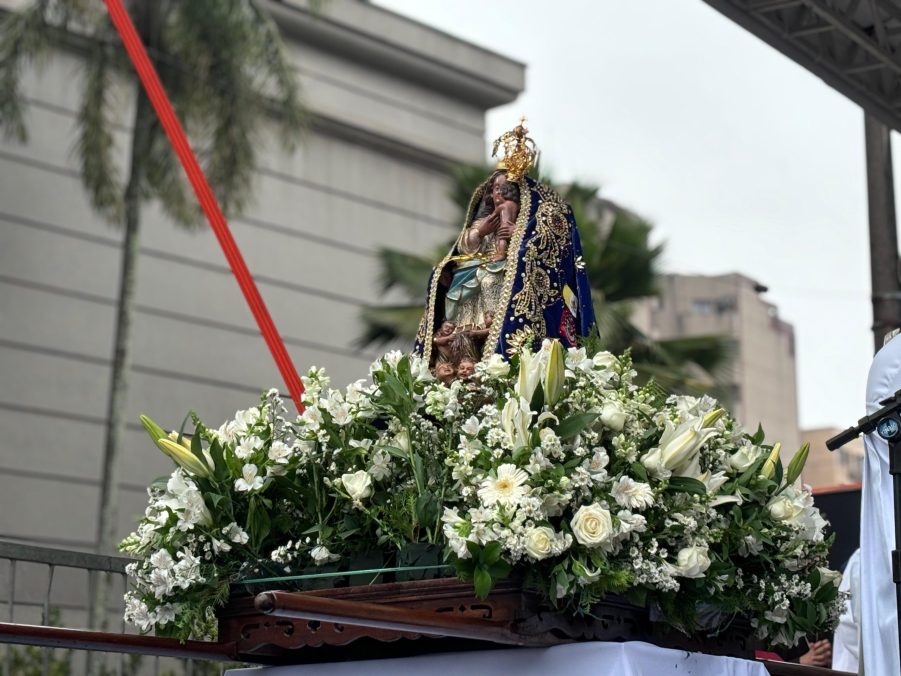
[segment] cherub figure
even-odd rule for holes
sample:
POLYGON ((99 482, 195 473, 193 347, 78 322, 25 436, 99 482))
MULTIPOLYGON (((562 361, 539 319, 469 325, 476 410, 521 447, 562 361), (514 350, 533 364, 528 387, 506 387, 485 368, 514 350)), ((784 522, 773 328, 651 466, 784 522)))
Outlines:
POLYGON ((455 323, 446 319, 441 325, 433 340, 434 345, 442 361, 452 362, 456 361, 456 356, 454 347, 455 335, 457 327, 455 323))
POLYGON ((441 361, 436 364, 433 370, 433 374, 437 380, 446 385, 450 385, 456 378, 457 372, 453 364, 448 361, 441 361))
POLYGON ((475 361, 469 357, 463 357, 460 361, 457 367, 457 377, 463 380, 468 380, 473 376, 475 368, 475 361))

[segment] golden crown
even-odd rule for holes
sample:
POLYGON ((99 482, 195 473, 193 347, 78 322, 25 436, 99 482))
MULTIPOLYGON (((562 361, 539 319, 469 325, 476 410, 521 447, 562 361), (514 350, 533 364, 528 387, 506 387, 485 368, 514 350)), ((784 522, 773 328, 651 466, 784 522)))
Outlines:
POLYGON ((504 133, 493 143, 492 157, 497 157, 499 148, 503 147, 503 156, 498 158, 497 168, 506 170, 509 179, 515 181, 523 177, 534 164, 538 154, 536 144, 527 134, 528 130, 525 126, 526 117, 522 117, 519 124, 512 130, 504 133))

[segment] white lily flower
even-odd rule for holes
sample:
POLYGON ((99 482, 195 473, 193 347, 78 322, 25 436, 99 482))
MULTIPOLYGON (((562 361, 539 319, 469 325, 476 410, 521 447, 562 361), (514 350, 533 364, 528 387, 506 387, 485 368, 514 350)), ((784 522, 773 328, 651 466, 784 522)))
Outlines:
POLYGON ((502 414, 502 426, 510 441, 511 445, 515 449, 528 445, 529 431, 529 425, 531 421, 532 415, 528 402, 524 397, 510 398, 505 405, 502 414))
POLYGON ((256 465, 249 463, 243 466, 242 471, 242 478, 235 480, 235 490, 239 492, 250 492, 261 489, 264 483, 264 478, 258 475, 258 469, 256 465))
POLYGON ((515 387, 515 393, 527 401, 531 401, 533 395, 541 379, 541 360, 539 355, 531 353, 529 350, 525 349, 520 352, 520 364, 518 381, 515 387))
POLYGON ((641 459, 642 464, 654 475, 661 476, 670 473, 674 475, 698 478, 700 474, 699 461, 700 448, 718 431, 713 425, 724 412, 722 408, 702 418, 691 419, 679 425, 667 419, 664 423, 665 428, 659 442, 659 446, 646 454, 641 459))

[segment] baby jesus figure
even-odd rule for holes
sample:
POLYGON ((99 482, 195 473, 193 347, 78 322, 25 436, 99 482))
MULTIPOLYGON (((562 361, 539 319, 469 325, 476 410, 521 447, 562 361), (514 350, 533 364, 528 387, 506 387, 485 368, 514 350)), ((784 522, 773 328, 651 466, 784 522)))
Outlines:
MULTIPOLYGON (((520 196, 518 186, 512 182, 503 182, 493 190, 493 197, 495 204, 495 209, 490 218, 496 223, 494 231, 505 225, 515 228, 520 206, 520 196)), ((490 259, 494 262, 505 260, 509 243, 509 237, 495 239, 495 255, 490 259)))

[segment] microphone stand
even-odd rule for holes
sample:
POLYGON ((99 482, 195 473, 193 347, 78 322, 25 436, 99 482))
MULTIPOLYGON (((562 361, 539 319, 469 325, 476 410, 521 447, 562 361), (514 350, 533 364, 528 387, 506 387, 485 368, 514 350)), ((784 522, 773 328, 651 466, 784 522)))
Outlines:
POLYGON ((875 432, 889 444, 889 471, 892 476, 894 509, 895 547, 891 553, 892 578, 895 583, 899 654, 901 657, 901 550, 901 476, 901 390, 897 390, 895 394, 881 401, 882 408, 870 415, 860 419, 857 424, 827 440, 826 445, 830 451, 834 451, 860 435, 875 432))

